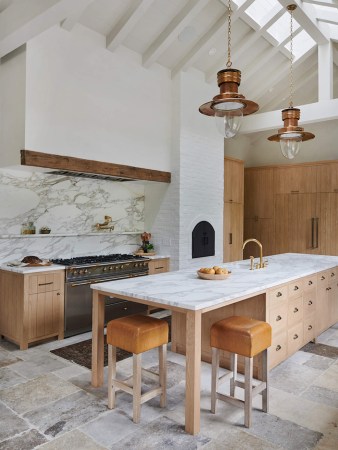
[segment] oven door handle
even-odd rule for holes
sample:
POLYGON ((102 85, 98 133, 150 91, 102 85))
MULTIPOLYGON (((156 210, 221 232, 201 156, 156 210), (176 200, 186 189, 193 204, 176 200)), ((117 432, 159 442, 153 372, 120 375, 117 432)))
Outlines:
POLYGON ((126 274, 119 276, 121 277, 117 277, 106 279, 92 280, 82 281, 84 282, 73 283, 72 282, 71 287, 76 287, 76 286, 92 284, 104 282, 113 281, 120 279, 124 279, 136 277, 141 276, 148 275, 148 273, 139 273, 137 274, 130 274, 126 275, 126 274))

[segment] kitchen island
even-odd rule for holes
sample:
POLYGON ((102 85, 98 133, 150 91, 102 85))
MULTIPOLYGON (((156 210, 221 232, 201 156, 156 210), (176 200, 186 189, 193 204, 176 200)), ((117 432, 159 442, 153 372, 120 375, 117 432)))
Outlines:
POLYGON ((302 254, 284 254, 269 256, 267 268, 250 271, 250 264, 248 260, 225 264, 232 273, 226 280, 203 280, 197 277, 195 268, 151 276, 96 284, 91 286, 93 290, 93 331, 92 382, 93 386, 100 386, 103 382, 104 308, 104 296, 115 296, 153 306, 170 309, 173 313, 172 342, 172 350, 186 353, 186 379, 185 428, 188 433, 197 434, 200 429, 200 371, 202 348, 208 347, 208 331, 212 322, 234 314, 248 315, 272 323, 274 333, 272 351, 275 345, 274 339, 283 336, 290 340, 290 344, 276 345, 275 352, 283 356, 279 360, 274 358, 275 363, 284 359, 292 352, 330 326, 337 317, 337 275, 338 257, 302 254), (308 334, 304 333, 303 319, 308 317, 315 318, 320 317, 316 324, 312 323, 308 334), (279 305, 282 308, 274 320, 274 315, 279 305), (310 308, 311 313, 303 311, 310 308), (319 308, 311 310, 317 304, 319 308))

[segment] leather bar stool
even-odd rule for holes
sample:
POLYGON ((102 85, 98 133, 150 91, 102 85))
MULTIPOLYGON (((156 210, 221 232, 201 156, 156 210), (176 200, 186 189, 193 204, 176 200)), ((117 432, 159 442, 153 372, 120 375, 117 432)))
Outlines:
POLYGON ((216 403, 217 399, 239 406, 244 407, 244 419, 245 427, 249 428, 251 425, 251 420, 252 400, 255 395, 262 394, 262 410, 268 413, 269 405, 268 364, 268 353, 267 349, 271 346, 271 326, 265 322, 242 316, 233 316, 219 321, 213 324, 211 328, 210 341, 212 349, 212 375, 211 398, 211 412, 216 413, 216 403), (263 366, 262 381, 253 388, 253 357, 260 353, 262 353, 263 366), (230 366, 231 372, 219 377, 219 350, 223 350, 231 353, 230 366), (245 361, 244 372, 244 383, 237 379, 237 355, 242 355, 245 361), (230 395, 222 394, 218 392, 218 387, 230 376, 230 395), (235 397, 235 387, 240 387, 244 389, 244 401, 235 397))
POLYGON ((133 396, 133 422, 138 424, 140 420, 141 404, 160 394, 160 407, 166 407, 166 375, 167 371, 166 356, 169 327, 166 321, 143 315, 132 315, 110 321, 107 325, 108 361, 108 408, 111 409, 115 408, 115 396, 116 390, 121 390, 130 394, 133 396), (116 379, 116 348, 120 348, 133 354, 133 375, 127 379, 121 380, 116 379), (152 372, 141 367, 141 353, 154 348, 159 348, 159 373, 152 372), (141 383, 142 373, 158 382, 159 386, 141 395, 141 383), (132 385, 129 384, 132 379, 132 385))

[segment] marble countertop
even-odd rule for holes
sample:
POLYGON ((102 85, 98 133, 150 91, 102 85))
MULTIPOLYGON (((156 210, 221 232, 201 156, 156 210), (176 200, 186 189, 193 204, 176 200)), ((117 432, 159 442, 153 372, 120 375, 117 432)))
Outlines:
POLYGON ((3 263, 0 265, 0 269, 12 272, 14 272, 22 274, 27 274, 39 272, 44 272, 60 270, 64 270, 65 266, 64 265, 54 264, 47 266, 15 266, 9 266, 5 264, 7 263, 3 263))
POLYGON ((268 264, 267 268, 250 271, 250 261, 246 260, 230 263, 221 263, 217 261, 213 264, 228 268, 232 273, 226 280, 204 280, 199 278, 195 269, 187 269, 144 277, 107 282, 91 285, 92 289, 119 295, 123 295, 138 299, 153 301, 167 307, 174 306, 186 309, 197 310, 215 306, 221 303, 246 296, 248 297, 257 293, 290 281, 338 266, 338 256, 299 254, 288 253, 266 257, 268 264))

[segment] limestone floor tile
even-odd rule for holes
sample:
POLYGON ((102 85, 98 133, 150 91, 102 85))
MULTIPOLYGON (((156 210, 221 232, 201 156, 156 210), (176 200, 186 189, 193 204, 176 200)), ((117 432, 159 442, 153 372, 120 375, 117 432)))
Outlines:
POLYGON ((315 448, 315 450, 333 450, 337 449, 338 435, 338 428, 336 423, 336 426, 333 426, 328 430, 326 432, 319 442, 315 448))
MULTIPOLYGON (((186 368, 181 365, 171 361, 167 361, 167 389, 169 389, 174 386, 175 386, 180 383, 185 381, 185 369, 186 368)), ((148 368, 148 370, 150 370, 157 373, 159 372, 159 367, 160 366, 156 365, 148 368)), ((157 382, 151 382, 149 378, 147 379, 146 374, 143 378, 144 382, 149 385, 153 385, 157 382)))
POLYGON ((69 363, 56 357, 52 357, 45 353, 41 352, 40 354, 34 354, 29 360, 25 361, 18 362, 11 365, 11 369, 15 371, 19 374, 27 378, 34 378, 40 375, 60 369, 64 368, 69 366, 69 363))
POLYGON ((236 427, 224 426, 222 432, 214 439, 204 446, 203 445, 203 450, 274 450, 281 449, 281 447, 266 441, 260 438, 250 434, 245 431, 240 427, 236 427))
POLYGON ((76 377, 80 375, 85 374, 91 375, 91 371, 90 370, 86 368, 76 364, 72 364, 72 365, 53 371, 54 374, 63 379, 68 380, 72 378, 76 377))
POLYGON ((307 361, 304 364, 305 366, 324 371, 330 367, 335 361, 334 359, 322 356, 316 355, 312 355, 312 357, 307 361))
POLYGON ((47 441, 46 437, 39 433, 37 430, 32 429, 12 438, 2 442, 0 442, 0 450, 31 450, 44 443, 47 441))
POLYGON ((0 401, 0 442, 4 440, 14 436, 17 434, 21 433, 29 428, 29 426, 27 422, 21 418, 8 408, 0 401))
POLYGON ((195 436, 185 433, 183 426, 166 417, 160 417, 146 426, 139 429, 129 436, 112 445, 110 448, 114 450, 128 450, 132 449, 143 450, 157 450, 161 449, 180 450, 183 448, 186 450, 195 450, 201 448, 211 440, 199 434, 195 436))
POLYGON ((52 374, 46 374, 16 386, 0 391, 0 399, 13 410, 19 413, 23 413, 41 407, 54 401, 78 391, 78 388, 70 383, 59 378, 52 374))
POLYGON ((94 441, 89 437, 80 431, 76 429, 65 434, 37 448, 44 450, 102 450, 107 447, 101 447, 98 443, 94 441))
POLYGON ((55 437, 80 426, 98 417, 102 413, 107 411, 107 407, 90 394, 81 390, 62 398, 52 403, 28 412, 24 416, 30 423, 47 436, 55 437))
POLYGON ((313 449, 322 437, 322 433, 306 428, 288 420, 285 420, 271 414, 259 414, 255 411, 253 411, 253 425, 247 432, 287 450, 313 449))
POLYGON ((329 406, 311 401, 303 397, 296 396, 277 389, 272 388, 270 394, 270 413, 283 419, 291 421, 299 425, 319 432, 324 433, 332 427, 334 423, 338 424, 338 410, 329 406))
POLYGON ((290 393, 299 394, 305 390, 307 386, 314 382, 324 371, 308 367, 306 365, 294 363, 287 360, 278 366, 270 371, 270 386, 279 389, 283 390, 290 393))
POLYGON ((338 392, 338 361, 337 361, 328 368, 320 377, 316 378, 313 382, 314 385, 323 387, 338 392))
POLYGON ((299 350, 301 351, 298 351, 288 358, 288 361, 291 362, 299 364, 303 364, 305 363, 312 358, 313 355, 311 353, 303 351, 299 350))
POLYGON ((337 333, 337 329, 336 329, 333 327, 331 327, 316 338, 316 343, 320 343, 328 345, 328 341, 333 338, 338 338, 337 333))
POLYGON ((27 382, 26 378, 18 374, 10 369, 10 366, 8 366, 0 368, 0 390, 2 390, 7 388, 21 383, 27 382))
POLYGON ((312 401, 318 403, 327 405, 338 409, 338 392, 330 390, 320 386, 310 385, 300 396, 312 401))
POLYGON ((14 356, 9 352, 1 348, 0 349, 0 368, 3 367, 7 366, 20 361, 20 359, 14 356))

